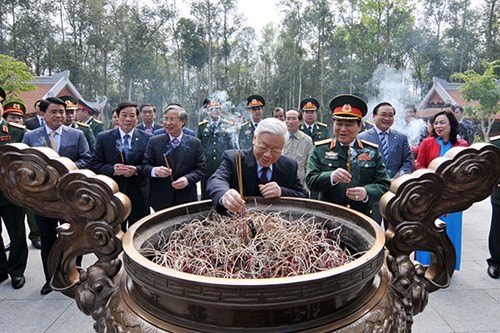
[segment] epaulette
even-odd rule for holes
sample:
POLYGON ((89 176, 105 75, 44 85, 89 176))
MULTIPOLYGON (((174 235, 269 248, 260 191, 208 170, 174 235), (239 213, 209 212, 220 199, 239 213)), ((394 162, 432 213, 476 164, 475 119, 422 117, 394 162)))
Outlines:
POLYGON ((317 122, 317 123, 319 126, 328 127, 327 124, 321 122, 317 122))
POLYGON ((103 124, 103 122, 99 120, 94 118, 94 121, 98 123, 103 124))
POLYGON ((230 120, 223 119, 222 121, 227 124, 232 125, 234 124, 234 122, 230 120))
POLYGON ((372 142, 361 139, 360 141, 364 144, 366 144, 367 145, 378 149, 379 147, 378 145, 372 142))
POLYGON ((204 120, 202 121, 197 125, 200 126, 208 122, 207 120, 204 120))
POLYGON ((500 139, 500 135, 496 135, 498 136, 490 137, 490 141, 500 140, 498 139, 500 139))
POLYGON ((314 142, 315 146, 319 146, 330 143, 334 140, 330 138, 328 139, 326 139, 314 142))
POLYGON ((25 130, 26 128, 26 126, 24 125, 19 124, 15 123, 9 122, 9 125, 17 128, 25 130))
POLYGON ((83 123, 77 121, 76 124, 79 126, 83 127, 90 128, 90 125, 83 123))
POLYGON ((367 120, 363 120, 363 122, 372 126, 374 126, 374 123, 371 122, 367 120))
POLYGON ((241 123, 240 128, 241 128, 250 123, 251 122, 246 122, 242 124, 241 123))

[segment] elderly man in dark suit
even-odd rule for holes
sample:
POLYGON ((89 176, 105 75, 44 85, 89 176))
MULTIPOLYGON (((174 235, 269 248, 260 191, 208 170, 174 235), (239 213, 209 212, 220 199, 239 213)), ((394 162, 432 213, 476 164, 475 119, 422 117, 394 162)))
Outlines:
MULTIPOLYGON (((287 128, 283 122, 275 118, 268 118, 261 121, 255 131, 253 141, 253 147, 240 151, 242 174, 243 196, 262 196, 266 198, 274 198, 285 196, 307 198, 307 193, 302 186, 297 175, 298 166, 296 162, 290 158, 281 155, 286 139, 287 128)), ((238 212, 245 208, 245 201, 240 195, 238 185, 237 161, 238 157, 237 150, 228 150, 224 152, 221 164, 214 174, 208 179, 207 190, 218 212, 223 213, 228 211, 238 212)))
POLYGON ((136 104, 131 102, 121 102, 115 110, 118 116, 118 128, 105 131, 98 134, 96 144, 92 154, 91 168, 94 172, 112 177, 117 183, 121 192, 125 194, 130 198, 132 205, 131 212, 127 220, 122 223, 122 230, 126 232, 128 221, 128 227, 149 213, 148 194, 149 196, 149 177, 145 177, 141 175, 142 163, 144 158, 144 154, 151 135, 143 131, 136 127, 139 116, 139 111, 136 104))
MULTIPOLYGON (((32 147, 45 146, 52 148, 61 156, 71 159, 79 169, 84 169, 90 167, 90 152, 88 144, 83 132, 63 125, 66 113, 65 111, 66 103, 58 98, 53 97, 43 100, 40 104, 40 110, 44 117, 45 125, 33 131, 26 133, 22 142, 32 147)), ((41 294, 45 295, 52 291, 50 284, 50 275, 48 271, 48 259, 50 251, 57 238, 57 233, 56 228, 59 223, 58 219, 39 216, 35 215, 36 220, 39 231, 42 248, 41 253, 46 281, 45 285, 41 288, 41 294)))
POLYGON ((150 189, 149 202, 151 206, 156 211, 176 205, 198 200, 196 184, 206 175, 207 170, 201 141, 197 138, 183 133, 183 127, 186 121, 180 116, 185 112, 183 108, 177 105, 168 105, 164 112, 164 126, 167 133, 155 136, 150 139, 144 157, 142 175, 150 178, 150 189))

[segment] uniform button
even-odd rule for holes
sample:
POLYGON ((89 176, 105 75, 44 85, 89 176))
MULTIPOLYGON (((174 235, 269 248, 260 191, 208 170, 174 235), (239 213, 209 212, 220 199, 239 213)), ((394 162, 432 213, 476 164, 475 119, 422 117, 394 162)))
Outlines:
POLYGON ((216 160, 216 157, 213 157, 213 160, 216 160))
POLYGON ((330 162, 328 166, 331 167, 332 165, 330 162))

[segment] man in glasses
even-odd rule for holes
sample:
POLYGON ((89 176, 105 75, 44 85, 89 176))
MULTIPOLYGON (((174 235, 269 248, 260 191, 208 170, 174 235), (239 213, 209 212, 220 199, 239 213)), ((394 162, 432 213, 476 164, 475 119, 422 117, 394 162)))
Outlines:
POLYGON ((245 209, 245 201, 240 195, 240 190, 244 196, 262 196, 266 198, 276 198, 282 196, 307 198, 307 193, 302 186, 297 175, 298 166, 296 162, 290 158, 282 155, 282 151, 285 144, 287 131, 285 124, 280 120, 273 118, 268 118, 261 121, 255 131, 253 139, 253 147, 242 150, 228 150, 224 152, 221 164, 208 181, 207 190, 218 212, 223 214, 227 211, 240 212, 245 209), (243 188, 239 188, 239 182, 243 188))

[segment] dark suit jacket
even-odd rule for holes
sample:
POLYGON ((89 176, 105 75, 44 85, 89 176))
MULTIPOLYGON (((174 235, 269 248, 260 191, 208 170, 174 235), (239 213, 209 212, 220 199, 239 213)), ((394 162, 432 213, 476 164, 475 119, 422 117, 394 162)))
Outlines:
POLYGON ((148 206, 149 186, 149 177, 142 176, 142 164, 147 145, 151 136, 145 132, 135 128, 131 142, 131 147, 130 152, 120 154, 121 139, 119 129, 117 128, 98 133, 96 144, 92 153, 91 168, 96 174, 103 174, 113 178, 117 183, 121 192, 127 195, 131 199, 132 205, 132 209, 136 208, 142 208, 148 206), (130 177, 118 176, 114 176, 114 164, 123 163, 128 165, 132 165, 136 166, 138 175, 130 177), (122 154, 124 158, 122 162, 122 154))
MULTIPOLYGON (((207 183, 207 191, 211 198, 219 213, 223 213, 227 210, 220 204, 221 197, 231 188, 239 191, 236 164, 236 150, 226 150, 223 154, 221 165, 209 179, 207 183)), ((286 156, 281 156, 277 162, 273 164, 273 168, 271 180, 276 182, 281 188, 282 196, 297 197, 307 198, 307 193, 303 188, 297 175, 297 171, 298 167, 296 161, 286 156)), ((241 150, 242 177, 243 179, 243 196, 261 196, 258 186, 257 164, 252 148, 241 150)))
MULTIPOLYGON (((58 152, 59 155, 71 159, 79 169, 89 168, 90 164, 90 158, 91 156, 88 144, 82 131, 62 125, 63 127, 60 148, 58 152)), ((45 127, 40 127, 32 131, 25 134, 22 142, 32 147, 48 146, 47 145, 50 141, 48 133, 46 132, 45 127)))
MULTIPOLYGON (((159 129, 163 128, 163 127, 160 123, 154 122, 153 125, 153 132, 159 129)), ((138 128, 141 130, 146 131, 146 127, 145 126, 142 122, 135 127, 138 128)))
MULTIPOLYGON (((388 141, 388 160, 384 160, 383 154, 381 154, 387 169, 387 172, 391 178, 397 175, 408 174, 412 173, 414 169, 413 165, 414 163, 413 157, 409 145, 407 137, 403 134, 392 129, 391 128, 387 137, 388 141)), ((358 138, 377 144, 380 148, 382 144, 379 136, 375 128, 372 128, 358 135, 358 138)))
POLYGON ((41 127, 41 125, 39 121, 38 122, 38 117, 35 116, 35 117, 30 118, 25 120, 25 125, 27 129, 32 130, 36 129, 37 128, 41 127))
POLYGON ((142 172, 143 176, 150 177, 150 189, 149 202, 151 206, 156 211, 176 205, 198 200, 196 183, 200 181, 206 174, 207 171, 201 142, 198 138, 187 135, 183 135, 180 145, 176 148, 172 149, 168 133, 151 137, 148 144, 144 158, 142 172), (188 186, 180 190, 175 190, 172 186, 172 177, 165 178, 155 177, 151 177, 151 172, 154 166, 166 166, 165 157, 165 152, 173 172, 173 179, 176 180, 183 176, 187 178, 189 183, 188 186))

